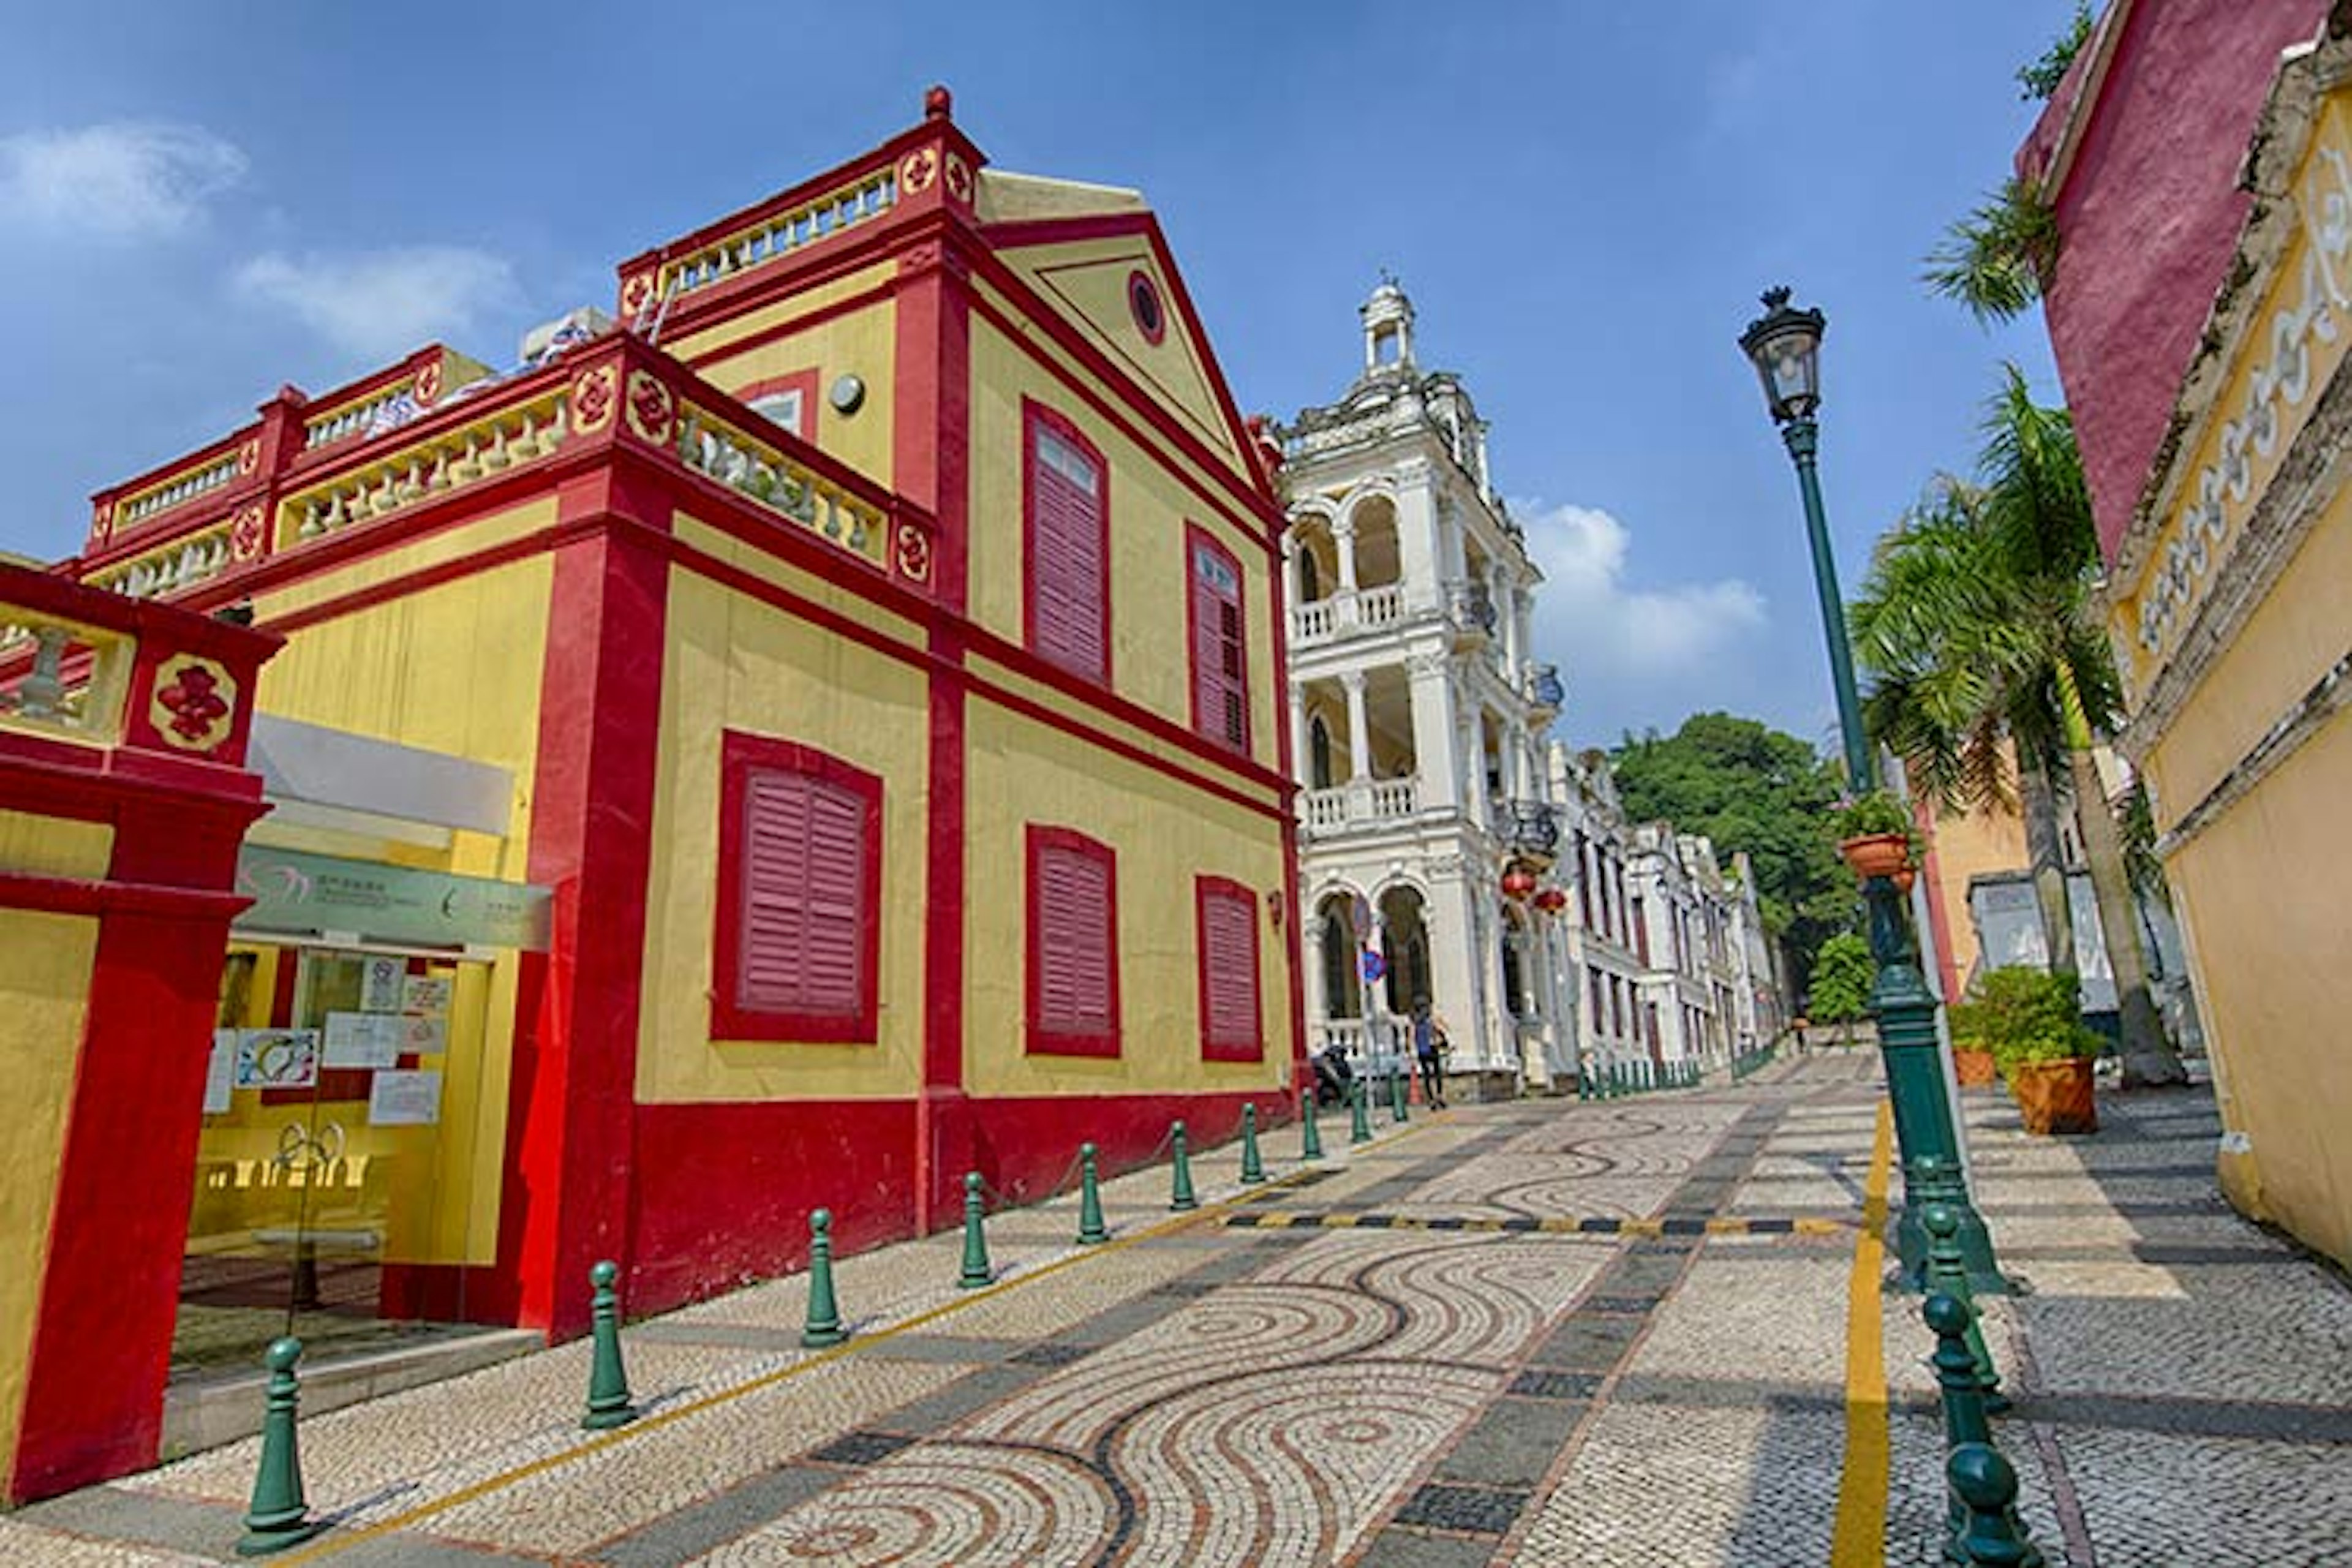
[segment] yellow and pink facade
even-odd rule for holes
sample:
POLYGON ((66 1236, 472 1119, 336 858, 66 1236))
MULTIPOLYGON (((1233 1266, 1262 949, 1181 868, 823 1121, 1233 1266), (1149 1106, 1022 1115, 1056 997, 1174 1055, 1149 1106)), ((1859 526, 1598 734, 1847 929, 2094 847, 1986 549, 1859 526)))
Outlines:
POLYGON ((2186 0, 2168 5, 2115 0, 2019 158, 2019 169, 2053 205, 2063 244, 2045 297, 2054 347, 2078 425, 2107 562, 2107 625, 2132 718, 2120 742, 2146 781, 2210 1047, 2223 1123, 2219 1175, 2232 1202, 2338 1260, 2352 1260, 2352 1075, 2343 1047, 2343 1021, 2352 1009, 2340 885, 2343 803, 2352 796, 2352 18, 2315 0, 2186 0))
MULTIPOLYGON (((152 1458, 173 1283, 257 1243, 314 1260, 340 1247, 380 1259, 383 1313, 582 1331, 593 1260, 617 1258, 632 1311, 654 1310, 800 1261, 816 1205, 849 1247, 936 1228, 956 1215, 967 1170, 1013 1196, 1053 1189, 1087 1139, 1112 1166, 1145 1158, 1178 1116, 1210 1139, 1286 1103, 1302 1067, 1277 553, 1282 516, 1153 216, 1135 194, 990 171, 935 89, 922 121, 862 156, 620 267, 618 325, 499 377, 437 346, 322 399, 283 389, 245 431, 99 498, 88 549, 62 571, 148 615, 238 609, 254 629, 181 618, 248 642, 250 703, 275 750, 235 785, 263 817, 235 862, 249 908, 216 918, 190 1069, 139 1113, 176 1138, 141 1172, 145 1203, 178 1216, 143 1244, 165 1308, 97 1407, 125 1435, 96 1455, 17 1422, 32 1349, 0 1350, 14 1497, 34 1496, 152 1458), (409 767, 469 803, 420 825, 382 803, 409 767), (345 757, 350 794, 302 784, 345 757), (352 912, 304 916, 296 906, 333 894, 352 912)), ((94 1039, 66 933, 8 948, 55 1004, 17 1031, 94 1039)), ((0 872, 29 876, 80 841, 0 813, 0 872)), ((9 1178, 52 1205, 67 1188, 55 1161, 9 1178)), ((76 1322, 79 1298, 35 1313, 40 1335, 76 1322)))

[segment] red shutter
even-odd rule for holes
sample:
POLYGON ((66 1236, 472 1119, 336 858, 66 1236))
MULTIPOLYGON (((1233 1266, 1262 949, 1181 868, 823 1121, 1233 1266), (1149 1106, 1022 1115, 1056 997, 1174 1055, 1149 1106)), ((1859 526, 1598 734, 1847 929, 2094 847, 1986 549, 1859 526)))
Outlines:
POLYGON ((867 803, 858 795, 804 775, 762 769, 750 773, 744 785, 741 865, 742 904, 736 1003, 749 1010, 850 1016, 858 1013, 862 997, 861 900, 866 882, 867 803))
POLYGON ((1204 736, 1246 752, 1248 747, 1248 700, 1246 678, 1244 621, 1241 604, 1242 574, 1233 557, 1195 525, 1191 528, 1188 603, 1192 624, 1194 728, 1204 736))
POLYGON ((1036 651, 1068 668, 1100 679, 1107 675, 1105 564, 1102 558, 1104 468, 1099 459, 1066 437, 1041 425, 1033 429, 1030 481, 1033 623, 1036 651))
POLYGON ((1115 1033, 1115 918, 1110 853, 1097 847, 1055 841, 1036 847, 1033 889, 1035 977, 1034 1023, 1039 1033, 1108 1045, 1115 1033))
POLYGON ((1254 1059, 1262 1052, 1255 900, 1246 889, 1232 884, 1203 880, 1199 890, 1201 986, 1204 1056, 1254 1059))

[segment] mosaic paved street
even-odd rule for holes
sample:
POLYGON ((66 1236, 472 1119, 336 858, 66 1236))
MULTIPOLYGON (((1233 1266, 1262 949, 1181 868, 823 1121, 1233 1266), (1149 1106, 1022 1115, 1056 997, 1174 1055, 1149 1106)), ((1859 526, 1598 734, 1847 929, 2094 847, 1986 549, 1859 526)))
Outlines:
MULTIPOLYGON (((1295 1128, 1268 1136, 1269 1188, 1242 1188, 1232 1149, 1197 1162, 1203 1208, 1171 1216, 1164 1169, 1107 1185, 1113 1244, 1079 1249, 1068 1200, 990 1220, 998 1286, 959 1291, 953 1236, 847 1259, 838 1285, 858 1336, 836 1351, 802 1351, 803 1280, 782 1279, 629 1329, 627 1363, 647 1419, 604 1436, 577 1428, 587 1352, 576 1344, 303 1423, 309 1499, 338 1528, 284 1561, 359 1563, 919 1563, 1791 1565, 1939 1562, 1941 1440, 1915 1298, 1883 1294, 1864 1220, 1887 1180, 1874 1060, 1856 1055, 1781 1064, 1748 1081, 1594 1105, 1536 1100, 1420 1117, 1353 1151, 1327 1114, 1328 1162, 1299 1167, 1295 1128)), ((1980 1190, 2007 1267, 2034 1289, 1989 1309, 1987 1331, 2018 1405, 1996 1434, 2024 1478, 2023 1514, 2053 1565, 2319 1564, 2352 1563, 2352 1293, 2228 1211, 2212 1192, 2210 1101, 2182 1092, 2105 1099, 2095 1140, 2025 1140, 2005 1099, 1969 1099, 1980 1190)), ((0 1520, 0 1561, 67 1564, 215 1562, 235 1540, 256 1459, 249 1441, 0 1520)))

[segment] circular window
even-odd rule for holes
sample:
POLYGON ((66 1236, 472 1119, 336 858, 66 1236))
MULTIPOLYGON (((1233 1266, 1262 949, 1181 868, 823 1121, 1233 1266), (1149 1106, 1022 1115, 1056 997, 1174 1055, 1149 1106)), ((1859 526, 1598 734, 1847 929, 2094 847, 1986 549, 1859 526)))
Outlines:
POLYGON ((1128 282, 1128 300, 1135 323, 1149 342, 1158 344, 1164 339, 1166 324, 1163 308, 1156 285, 1146 273, 1139 269, 1130 273, 1128 282))

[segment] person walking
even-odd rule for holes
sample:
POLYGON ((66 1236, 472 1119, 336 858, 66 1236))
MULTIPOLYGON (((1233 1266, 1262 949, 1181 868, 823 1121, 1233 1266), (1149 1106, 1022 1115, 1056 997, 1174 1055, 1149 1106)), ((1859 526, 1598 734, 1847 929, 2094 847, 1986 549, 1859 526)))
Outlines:
POLYGON ((1424 1104, 1439 1110, 1444 1109, 1443 1059, 1451 1047, 1442 1022, 1433 1017, 1427 1005, 1423 1004, 1415 1012, 1412 1027, 1412 1038, 1424 1104))

